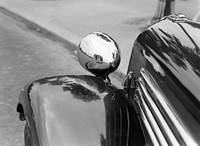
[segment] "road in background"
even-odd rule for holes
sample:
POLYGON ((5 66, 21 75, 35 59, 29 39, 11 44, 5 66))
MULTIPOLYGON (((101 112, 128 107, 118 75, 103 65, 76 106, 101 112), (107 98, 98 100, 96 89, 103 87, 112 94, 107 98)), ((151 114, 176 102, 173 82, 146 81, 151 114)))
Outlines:
MULTIPOLYGON (((18 115, 16 111, 16 108, 18 97, 19 92, 24 85, 31 80, 39 77, 62 74, 73 74, 77 75, 82 74, 88 74, 79 64, 76 57, 72 52, 65 48, 60 44, 45 38, 39 34, 34 32, 27 29, 25 25, 10 18, 0 13, 0 78, 0 146, 23 146, 24 141, 23 136, 24 124, 26 123, 18 120, 18 115)), ((117 82, 114 78, 113 82, 117 84, 118 80, 117 82)))
MULTIPOLYGON (((151 19, 154 15, 156 11, 158 0, 0 0, 0 6, 4 7, 34 22, 68 40, 77 45, 84 36, 91 32, 96 31, 102 31, 108 34, 114 38, 118 43, 121 49, 122 55, 121 65, 119 67, 119 71, 126 75, 127 68, 128 64, 132 47, 135 39, 138 35, 144 28, 150 24, 151 19)), ((187 15, 189 18, 193 18, 196 13, 197 13, 199 0, 175 0, 175 12, 183 13, 187 15)))
POLYGON ((0 146, 19 146, 23 145, 23 136, 24 122, 20 122, 18 119, 18 116, 16 112, 16 108, 18 96, 20 90, 24 84, 34 78, 45 75, 56 74, 68 74, 84 72, 81 68, 76 60, 72 54, 69 51, 65 49, 60 45, 39 36, 19 27, 21 24, 8 18, 1 14, 0 15, 0 78, 0 146))

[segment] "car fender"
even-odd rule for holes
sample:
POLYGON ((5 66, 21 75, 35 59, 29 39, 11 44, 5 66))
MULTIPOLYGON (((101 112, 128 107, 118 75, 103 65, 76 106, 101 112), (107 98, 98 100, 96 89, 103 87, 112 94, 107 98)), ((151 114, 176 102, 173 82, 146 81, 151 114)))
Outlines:
POLYGON ((66 143, 70 145, 76 145, 81 143, 81 145, 95 145, 99 142, 100 138, 106 137, 106 133, 105 129, 106 123, 105 124, 106 119, 103 98, 107 95, 113 92, 119 90, 109 83, 103 82, 105 81, 100 78, 92 76, 76 76, 70 75, 68 76, 59 76, 49 77, 37 80, 31 83, 26 85, 20 94, 19 103, 24 106, 24 113, 28 116, 30 120, 29 122, 32 129, 35 129, 35 133, 36 139, 42 145, 66 145, 66 143), (85 133, 85 131, 89 131, 89 133, 85 133), (25 111, 28 109, 30 111, 25 111))

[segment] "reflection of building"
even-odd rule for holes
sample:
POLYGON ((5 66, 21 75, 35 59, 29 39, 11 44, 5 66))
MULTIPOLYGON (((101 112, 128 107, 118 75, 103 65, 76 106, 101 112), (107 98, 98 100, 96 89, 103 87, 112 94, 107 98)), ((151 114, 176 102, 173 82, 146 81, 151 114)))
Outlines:
POLYGON ((158 0, 158 3, 156 12, 153 18, 152 19, 151 23, 154 23, 161 19, 163 16, 166 16, 171 14, 174 13, 175 9, 175 0, 158 0))

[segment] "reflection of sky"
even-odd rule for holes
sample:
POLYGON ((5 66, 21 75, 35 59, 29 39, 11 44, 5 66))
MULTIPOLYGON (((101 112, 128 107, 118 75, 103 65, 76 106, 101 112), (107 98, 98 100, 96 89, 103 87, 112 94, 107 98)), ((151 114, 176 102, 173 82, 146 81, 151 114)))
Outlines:
MULTIPOLYGON (((39 136, 41 139, 43 145, 60 145, 58 146, 65 145, 81 145, 85 146, 92 145, 100 145, 100 136, 101 132, 105 137, 106 132, 105 131, 105 112, 104 105, 102 100, 97 100, 94 102, 84 102, 81 100, 76 100, 70 92, 63 91, 62 85, 58 85, 40 84, 35 83, 30 93, 33 98, 32 98, 31 102, 35 116, 36 124, 39 136)), ((55 81, 54 79, 50 79, 51 81, 55 81)))
POLYGON ((103 57, 103 61, 108 63, 109 62, 113 62, 116 56, 115 53, 116 54, 117 54, 117 50, 115 45, 111 39, 111 42, 107 42, 100 37, 95 37, 92 35, 89 36, 86 38, 90 41, 86 41, 89 43, 80 44, 83 46, 81 46, 82 50, 84 48, 88 48, 85 50, 83 50, 85 53, 92 57, 93 57, 95 53, 96 54, 101 55, 103 57), (106 42, 106 46, 105 44, 106 42), (115 56, 113 56, 114 54, 115 56))
MULTIPOLYGON (((165 76, 165 74, 163 70, 159 64, 155 59, 153 59, 155 58, 150 55, 146 55, 146 52, 143 52, 144 57, 151 63, 155 71, 159 73, 163 76, 165 76)), ((155 53, 153 50, 151 51, 155 53)))
MULTIPOLYGON (((182 23, 184 24, 180 24, 185 28, 183 29, 188 30, 190 31, 186 33, 191 34, 192 34, 191 37, 199 47, 200 45, 200 29, 198 29, 191 27, 191 25, 186 24, 188 23, 182 23)), ((185 42, 180 42, 183 43, 185 42)), ((195 47, 190 47, 193 48, 195 47)))
MULTIPOLYGON (((184 47, 185 46, 192 48, 195 48, 194 44, 191 42, 187 35, 181 28, 178 24, 174 23, 174 27, 167 27, 172 25, 171 22, 172 21, 164 21, 160 23, 158 28, 163 29, 161 30, 166 30, 166 26, 167 28, 167 33, 171 35, 172 36, 176 36, 184 47)), ((198 30, 199 31, 199 35, 197 31, 197 29, 191 29, 191 26, 185 23, 181 23, 181 24, 186 30, 190 30, 189 34, 193 34, 193 37, 192 37, 195 41, 199 42, 200 36, 200 30, 198 30)), ((159 34, 160 32, 163 37, 163 35, 161 31, 157 31, 159 34)), ((165 42, 165 41, 163 38, 162 40, 165 42)), ((200 44, 196 44, 199 45, 200 45, 200 44)))

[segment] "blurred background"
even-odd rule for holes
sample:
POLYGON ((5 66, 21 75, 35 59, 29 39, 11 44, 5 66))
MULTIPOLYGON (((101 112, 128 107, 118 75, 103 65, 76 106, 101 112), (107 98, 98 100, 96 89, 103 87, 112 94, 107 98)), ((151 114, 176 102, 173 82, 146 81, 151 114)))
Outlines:
POLYGON ((23 138, 24 122, 19 122, 16 108, 19 92, 25 83, 39 76, 43 76, 51 74, 88 74, 78 63, 75 55, 77 46, 83 37, 94 31, 101 31, 110 35, 118 44, 121 50, 122 56, 122 60, 118 70, 113 78, 115 84, 120 84, 117 78, 123 79, 125 75, 134 41, 141 31, 153 23, 157 22, 163 16, 176 12, 185 14, 188 17, 196 21, 200 21, 200 0, 0 0, 0 84, 0 146, 23 146, 24 140, 23 138))

